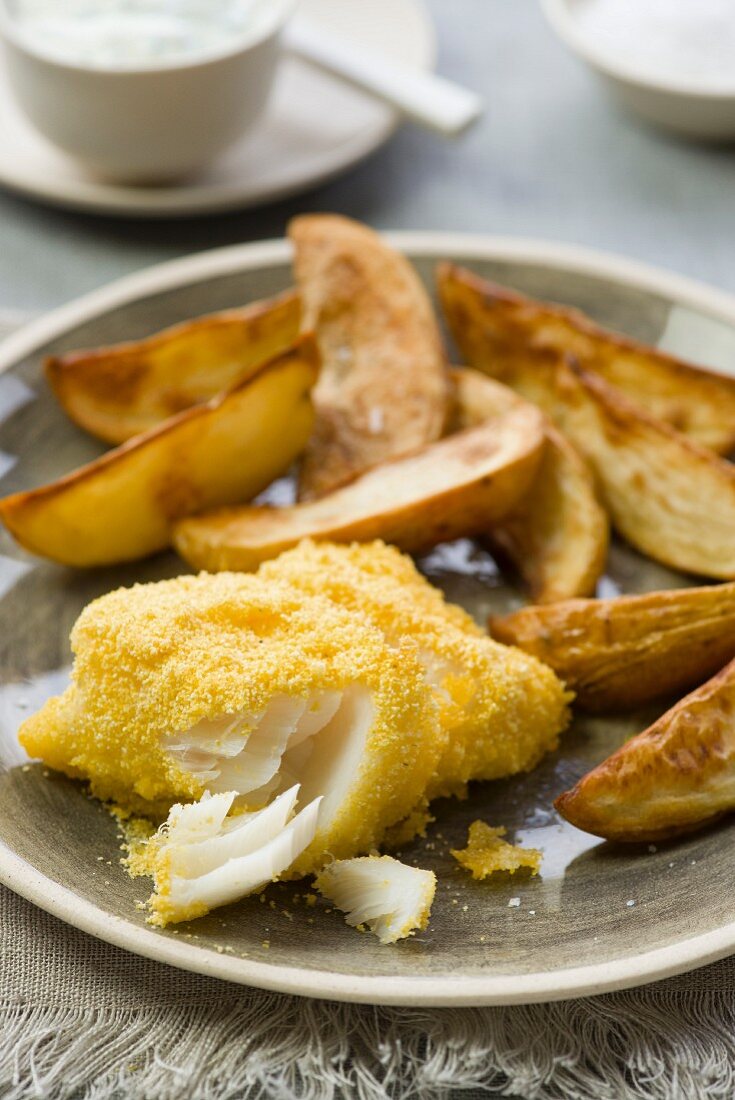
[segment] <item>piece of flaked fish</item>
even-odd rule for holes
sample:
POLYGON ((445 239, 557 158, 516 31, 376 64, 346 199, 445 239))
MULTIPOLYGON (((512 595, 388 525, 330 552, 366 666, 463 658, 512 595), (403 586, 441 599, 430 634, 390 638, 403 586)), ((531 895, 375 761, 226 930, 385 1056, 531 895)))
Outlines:
POLYGON ((285 873, 313 840, 316 833, 321 798, 317 798, 295 813, 299 787, 293 786, 260 811, 230 815, 237 792, 204 795, 199 802, 173 806, 165 823, 136 857, 136 872, 153 875, 155 890, 148 902, 149 922, 161 926, 199 917, 217 907, 242 899, 285 873))
MULTIPOLYGON (((166 750, 183 768, 200 778, 212 793, 235 790, 239 795, 247 796, 248 805, 264 804, 276 789, 283 786, 280 775, 283 764, 293 758, 291 752, 328 727, 345 703, 345 692, 327 691, 303 698, 281 694, 273 697, 260 714, 254 715, 242 712, 213 719, 204 719, 191 728, 172 735, 165 740, 166 750)), ((344 720, 344 712, 338 720, 344 720)))
POLYGON ((409 866, 389 856, 369 856, 335 861, 326 866, 315 879, 315 884, 320 893, 346 914, 346 922, 352 926, 367 926, 379 939, 382 944, 390 944, 426 928, 436 888, 436 877, 433 872, 409 866))

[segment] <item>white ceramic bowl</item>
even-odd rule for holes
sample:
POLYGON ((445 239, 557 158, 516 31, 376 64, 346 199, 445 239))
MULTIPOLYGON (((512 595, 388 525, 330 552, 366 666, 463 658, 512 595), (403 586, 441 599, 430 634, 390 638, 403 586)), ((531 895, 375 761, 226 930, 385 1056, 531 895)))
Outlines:
POLYGON ((272 0, 267 21, 238 37, 228 49, 200 57, 185 57, 132 67, 98 67, 54 56, 26 40, 0 0, 0 28, 5 45, 8 72, 15 96, 28 118, 48 140, 101 176, 123 183, 157 183, 185 177, 210 162, 255 123, 267 101, 278 61, 280 31, 294 8, 295 0, 272 0))
POLYGON ((665 80, 656 75, 647 77, 611 56, 582 33, 574 11, 586 0, 542 0, 542 7, 549 23, 560 39, 598 75, 624 106, 650 122, 691 138, 724 141, 735 139, 735 72, 731 90, 715 91, 704 89, 692 81, 665 80))

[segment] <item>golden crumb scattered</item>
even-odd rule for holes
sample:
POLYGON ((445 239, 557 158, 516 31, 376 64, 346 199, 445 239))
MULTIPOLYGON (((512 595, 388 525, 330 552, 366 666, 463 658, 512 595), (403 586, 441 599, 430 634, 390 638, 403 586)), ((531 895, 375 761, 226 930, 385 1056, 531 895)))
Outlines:
POLYGON ((452 849, 451 854, 465 869, 469 870, 473 878, 481 880, 497 872, 506 872, 513 874, 522 869, 527 869, 535 876, 540 868, 542 855, 540 851, 511 844, 502 839, 506 834, 506 829, 502 827, 495 828, 478 819, 470 825, 466 849, 457 850, 452 849))
MULTIPOLYGON (((133 879, 150 874, 148 863, 147 846, 149 840, 156 830, 156 826, 150 821, 144 818, 131 816, 116 805, 108 805, 108 809, 117 821, 122 842, 119 847, 124 853, 119 862, 133 879)), ((111 861, 105 860, 106 865, 113 866, 111 861)), ((97 861, 103 861, 105 857, 99 856, 97 861)))
POLYGON ((422 799, 409 815, 388 830, 382 847, 394 850, 399 849, 417 837, 425 837, 427 827, 436 820, 429 811, 427 799, 422 799))

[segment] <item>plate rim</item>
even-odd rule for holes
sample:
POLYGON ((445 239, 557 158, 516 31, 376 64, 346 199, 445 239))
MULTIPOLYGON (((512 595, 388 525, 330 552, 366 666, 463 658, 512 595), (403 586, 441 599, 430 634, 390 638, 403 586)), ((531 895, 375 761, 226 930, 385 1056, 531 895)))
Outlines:
MULTIPOLYGON (((60 184, 53 177, 31 176, 0 160, 0 186, 13 194, 58 208, 83 212, 96 215, 146 219, 163 218, 200 217, 212 214, 255 209, 316 188, 341 175, 380 149, 396 132, 402 121, 399 113, 386 107, 384 120, 358 130, 346 141, 334 148, 329 164, 319 169, 310 168, 297 179, 292 179, 275 187, 260 186, 247 195, 242 185, 209 183, 153 188, 136 188, 84 178, 63 180, 60 184)), ((438 32, 425 0, 401 0, 412 8, 424 27, 423 55, 417 66, 424 71, 434 71, 438 53, 438 32)), ((0 67, 5 62, 0 41, 0 67)))
MULTIPOLYGON (((352 976, 225 955, 137 925, 113 915, 37 871, 0 838, 0 882, 65 923, 132 953, 204 976, 278 992, 331 1000, 379 1005, 442 1007, 483 1006, 539 1003, 610 992, 653 982, 717 961, 735 951, 735 921, 666 946, 603 963, 520 975, 487 975, 460 978, 428 976, 352 976)), ((689 278, 613 254, 545 240, 426 231, 385 233, 391 244, 415 258, 437 255, 548 264, 576 274, 611 278, 631 288, 660 294, 735 326, 735 296, 689 278)), ((288 262, 292 250, 285 239, 228 246, 168 261, 126 276, 78 298, 32 322, 0 343, 0 374, 70 328, 144 296, 220 276, 288 262)))

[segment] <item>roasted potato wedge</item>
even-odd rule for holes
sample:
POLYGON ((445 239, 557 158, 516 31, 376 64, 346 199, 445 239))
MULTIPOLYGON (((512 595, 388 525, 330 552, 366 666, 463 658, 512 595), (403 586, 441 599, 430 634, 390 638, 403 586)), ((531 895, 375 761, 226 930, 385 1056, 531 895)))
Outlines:
POLYGON ((312 340, 303 337, 297 345, 261 368, 252 378, 209 402, 186 411, 63 478, 37 490, 15 494, 0 501, 0 517, 19 543, 34 553, 66 565, 86 567, 138 559, 170 545, 170 525, 176 518, 219 505, 252 498, 289 467, 307 441, 314 422, 310 394, 318 373, 318 352, 312 340))
POLYGON ((477 427, 455 434, 416 453, 375 468, 326 497, 284 508, 248 507, 226 509, 179 522, 174 529, 175 547, 192 566, 209 570, 250 570, 306 538, 344 542, 383 539, 409 551, 418 551, 458 536, 484 532, 511 509, 528 490, 540 460, 544 442, 542 416, 527 404, 477 427))
POLYGON ((295 290, 275 298, 238 309, 204 316, 167 329, 144 340, 66 354, 46 360, 46 376, 60 404, 72 421, 103 441, 114 444, 122 443, 185 409, 208 400, 250 377, 260 366, 293 345, 299 333, 300 303, 295 290))
POLYGON ((584 371, 573 363, 556 368, 553 418, 593 467, 606 506, 616 529, 632 545, 655 560, 680 571, 718 579, 735 578, 735 466, 667 426, 641 412, 619 392, 598 376, 584 371))
POLYGON ((288 230, 295 251, 294 270, 303 305, 302 329, 316 333, 323 365, 314 395, 316 414, 315 430, 302 462, 299 492, 300 500, 319 497, 379 464, 419 449, 442 436, 449 410, 445 360, 439 330, 428 295, 410 263, 367 227, 337 215, 308 215, 293 219, 288 230))
POLYGON ((735 583, 698 588, 686 588, 601 600, 574 599, 546 607, 527 607, 505 617, 490 619, 489 628, 493 638, 518 647, 548 663, 576 694, 576 705, 593 712, 630 710, 663 696, 684 692, 705 681, 735 657, 735 583))
POLYGON ((505 382, 507 372, 513 373, 518 359, 539 350, 574 354, 582 367, 597 373, 622 391, 654 417, 665 422, 697 442, 724 455, 735 449, 735 378, 686 363, 660 351, 601 328, 579 311, 540 302, 481 279, 464 269, 451 264, 441 264, 437 275, 440 298, 450 328, 469 364, 479 367, 478 355, 490 366, 493 377, 505 382))
POLYGON ((620 749, 579 781, 573 789, 561 795, 554 804, 560 813, 578 828, 613 841, 637 842, 667 839, 698 828, 735 809, 735 662, 730 663, 712 679, 683 699, 646 730, 625 743, 620 749))
MULTIPOLYGON (((502 380, 545 411, 589 463, 596 478, 600 496, 618 532, 637 549, 669 567, 697 575, 726 580, 735 578, 735 466, 645 413, 599 375, 583 370, 571 357, 566 360, 553 352, 541 351, 518 360, 512 370, 504 370, 502 380)), ((492 362, 472 344, 473 365, 492 372, 492 362)))
MULTIPOLYGON (((609 524, 607 514, 598 501, 591 472, 569 442, 547 418, 545 425, 546 444, 536 477, 530 491, 504 519, 494 526, 489 539, 494 548, 510 559, 536 602, 547 603, 591 594, 604 568, 609 540, 609 524)), ((456 389, 460 426, 470 426, 509 409, 520 399, 512 390, 470 369, 454 368, 452 375, 456 389)))

